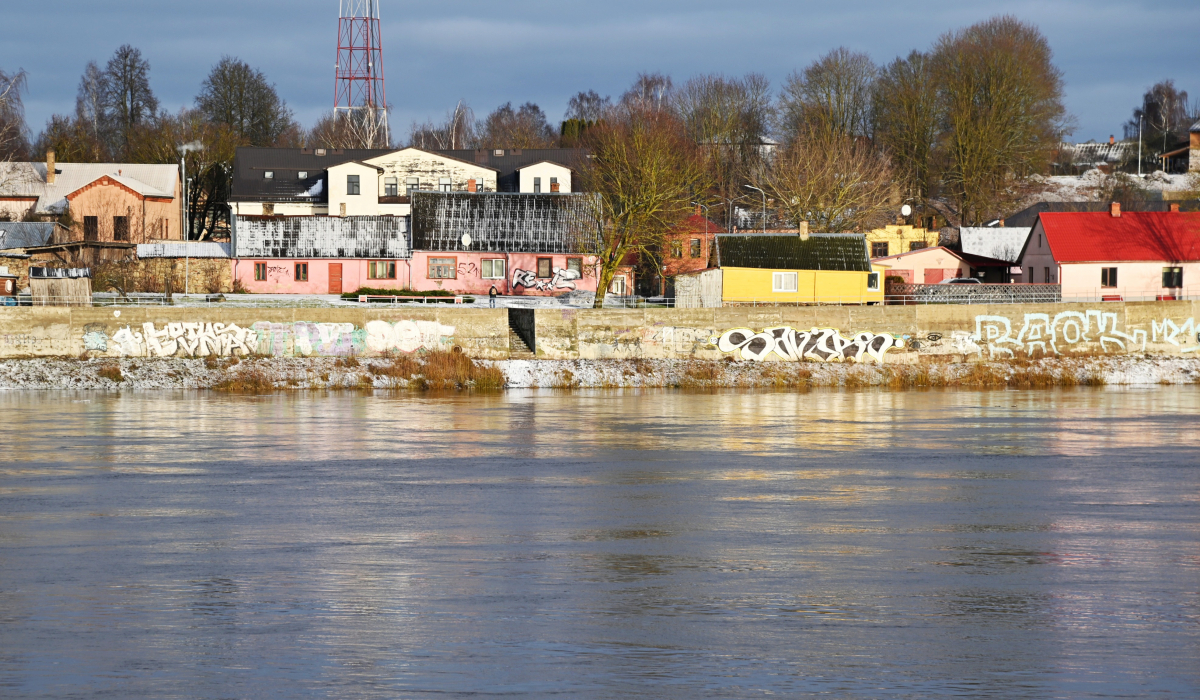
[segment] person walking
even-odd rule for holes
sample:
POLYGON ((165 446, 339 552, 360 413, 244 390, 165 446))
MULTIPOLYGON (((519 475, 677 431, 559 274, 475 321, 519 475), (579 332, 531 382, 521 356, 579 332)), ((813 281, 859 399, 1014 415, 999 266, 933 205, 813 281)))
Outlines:
POLYGON ((495 308, 496 303, 496 299, 499 294, 497 287, 494 285, 492 285, 489 291, 489 299, 491 308, 495 308))

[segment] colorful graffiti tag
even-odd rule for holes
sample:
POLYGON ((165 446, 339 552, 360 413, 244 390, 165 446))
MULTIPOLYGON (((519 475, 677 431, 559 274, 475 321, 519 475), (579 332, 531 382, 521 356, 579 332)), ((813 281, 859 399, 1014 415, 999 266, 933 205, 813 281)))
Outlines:
POLYGON ((766 329, 760 333, 744 328, 730 330, 718 337, 710 339, 710 343, 716 345, 720 351, 727 353, 739 352, 743 360, 762 361, 773 353, 780 359, 788 361, 799 361, 806 359, 826 362, 831 361, 847 361, 862 362, 869 358, 881 363, 887 350, 903 346, 903 341, 890 335, 861 332, 849 338, 842 337, 837 329, 826 329, 813 328, 808 331, 799 331, 790 327, 785 326, 766 329))
POLYGON ((395 351, 409 353, 419 350, 447 349, 453 345, 454 327, 431 321, 402 320, 397 322, 371 321, 362 329, 350 323, 321 323, 303 322, 281 323, 257 322, 248 327, 219 323, 169 323, 161 327, 146 322, 138 329, 128 325, 119 329, 110 337, 102 330, 89 328, 82 338, 85 349, 132 357, 186 357, 229 356, 257 354, 276 356, 341 356, 389 353, 395 351))

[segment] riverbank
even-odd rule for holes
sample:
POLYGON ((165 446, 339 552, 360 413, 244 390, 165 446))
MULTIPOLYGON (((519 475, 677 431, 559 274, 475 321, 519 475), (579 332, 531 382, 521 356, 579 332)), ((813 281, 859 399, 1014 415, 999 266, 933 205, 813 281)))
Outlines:
POLYGON ((1129 355, 984 362, 927 362, 899 365, 804 362, 751 362, 664 360, 472 360, 458 353, 430 353, 383 358, 305 358, 109 359, 38 358, 0 361, 0 390, 110 390, 208 389, 235 393, 343 389, 466 389, 494 392, 506 388, 752 388, 799 389, 822 387, 904 389, 950 387, 973 388, 1034 388, 1058 386, 1200 384, 1200 359, 1129 355))

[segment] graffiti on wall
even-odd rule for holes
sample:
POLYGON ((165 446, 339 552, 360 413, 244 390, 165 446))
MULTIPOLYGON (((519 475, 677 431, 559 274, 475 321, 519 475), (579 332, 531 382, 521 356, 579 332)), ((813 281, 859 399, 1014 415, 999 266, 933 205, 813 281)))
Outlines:
POLYGON ((82 338, 83 346, 88 350, 133 357, 172 357, 241 356, 255 354, 278 356, 344 356, 396 352, 410 353, 420 350, 447 349, 453 345, 454 327, 431 321, 402 320, 397 322, 371 321, 362 329, 350 323, 323 323, 301 322, 281 323, 257 322, 248 327, 219 323, 168 323, 160 327, 152 323, 143 323, 139 329, 129 325, 118 329, 110 338, 104 330, 88 326, 82 338))
POLYGON ((980 346, 979 353, 986 347, 989 357, 1016 357, 1019 352, 1028 356, 1058 354, 1077 345, 1096 343, 1102 352, 1121 352, 1144 351, 1148 342, 1164 342, 1180 347, 1180 352, 1195 352, 1200 346, 1196 339, 1194 320, 1190 318, 1181 324, 1169 319, 1151 322, 1151 329, 1129 328, 1122 329, 1116 313, 1097 310, 1063 311, 1052 316, 1047 313, 1026 313, 1018 330, 1011 319, 996 315, 978 315, 975 320, 976 328, 972 339, 980 346))
POLYGON ((539 279, 534 271, 515 269, 513 274, 512 285, 514 289, 520 286, 541 291, 553 291, 559 289, 573 290, 577 288, 574 280, 581 279, 581 273, 578 271, 560 268, 553 268, 553 277, 548 279, 539 279))
POLYGON ((759 333, 743 328, 729 330, 720 336, 709 340, 722 352, 729 353, 739 352, 743 360, 762 361, 773 353, 782 360, 797 361, 808 359, 819 361, 847 361, 862 362, 869 358, 881 363, 887 350, 903 346, 903 341, 888 334, 861 332, 849 338, 843 338, 836 329, 826 329, 813 328, 808 331, 799 331, 790 327, 784 326, 765 329, 759 333))

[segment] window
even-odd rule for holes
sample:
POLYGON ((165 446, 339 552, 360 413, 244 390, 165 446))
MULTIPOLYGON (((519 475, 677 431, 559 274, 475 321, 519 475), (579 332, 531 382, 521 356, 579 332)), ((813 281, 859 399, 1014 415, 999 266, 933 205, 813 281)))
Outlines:
POLYGON ((871 242, 871 257, 874 258, 887 257, 889 253, 889 243, 885 241, 883 242, 871 242))
POLYGON ((1051 273, 1049 267, 1044 267, 1044 283, 1051 283, 1051 273))
POLYGON ((447 177, 443 177, 439 179, 439 190, 442 192, 451 192, 451 179, 447 177))
POLYGON ((413 192, 419 190, 419 178, 415 177, 408 177, 406 180, 406 196, 412 196, 413 192))
POLYGON ((533 177, 533 189, 534 193, 541 193, 541 177, 533 177))
POLYGON ((567 258, 567 270, 575 272, 581 277, 582 275, 582 258, 574 257, 572 258, 567 258))
POLYGON ((1113 267, 1109 268, 1101 268, 1101 283, 1102 287, 1107 287, 1112 288, 1117 286, 1117 268, 1113 267))
POLYGON ((265 281, 267 278, 267 263, 263 262, 256 262, 254 265, 254 277, 255 281, 265 281))
POLYGON ((690 239, 690 258, 701 258, 701 240, 697 238, 690 239))
POLYGON ((360 175, 347 175, 346 195, 360 195, 360 175))
POLYGON ((1043 234, 1039 233, 1038 244, 1039 249, 1042 248, 1043 238, 1043 234))
POLYGON ((909 247, 910 251, 919 250, 928 247, 928 244, 924 241, 911 241, 909 247))
POLYGON ((796 292, 798 289, 798 272, 773 272, 773 292, 779 292, 783 293, 796 292))
POLYGON ((1166 288, 1179 288, 1183 286, 1182 281, 1182 267, 1164 267, 1162 271, 1162 286, 1166 288))
POLYGON ((560 191, 559 183, 557 177, 550 177, 550 190, 552 193, 560 191))
POLYGON ((504 155, 504 150, 502 149, 496 149, 493 151, 493 155, 499 157, 504 155))
POLYGON ((297 179, 303 180, 308 178, 308 171, 298 171, 297 175, 297 179))
POLYGON ((617 276, 614 277, 610 286, 610 293, 618 296, 622 296, 626 295, 626 276, 617 276))
POLYGON ((537 258, 537 277, 545 279, 552 277, 552 258, 537 258))
POLYGON ((482 260, 481 269, 483 279, 505 279, 505 260, 501 259, 486 259, 482 260))
POLYGON ((428 279, 456 279, 456 258, 431 258, 428 259, 428 279))
POLYGON ((867 280, 867 289, 877 291, 880 287, 880 273, 876 272, 868 273, 867 280))
POLYGON ((98 227, 98 216, 84 216, 84 241, 97 241, 99 236, 98 227))
POLYGON ((113 241, 129 241, 129 218, 126 216, 113 216, 113 241))
POLYGON ((308 263, 295 263, 295 281, 308 281, 308 263))
POLYGON ((671 241, 670 252, 670 256, 674 258, 682 258, 682 241, 671 241))
POLYGON ((368 261, 368 279, 396 279, 396 263, 393 261, 368 261))
POLYGON ((271 171, 267 170, 269 171, 264 171, 264 179, 273 179, 274 177, 274 171, 271 171))
POLYGON ((385 178, 385 196, 390 197, 398 196, 398 178, 394 177, 385 178))

